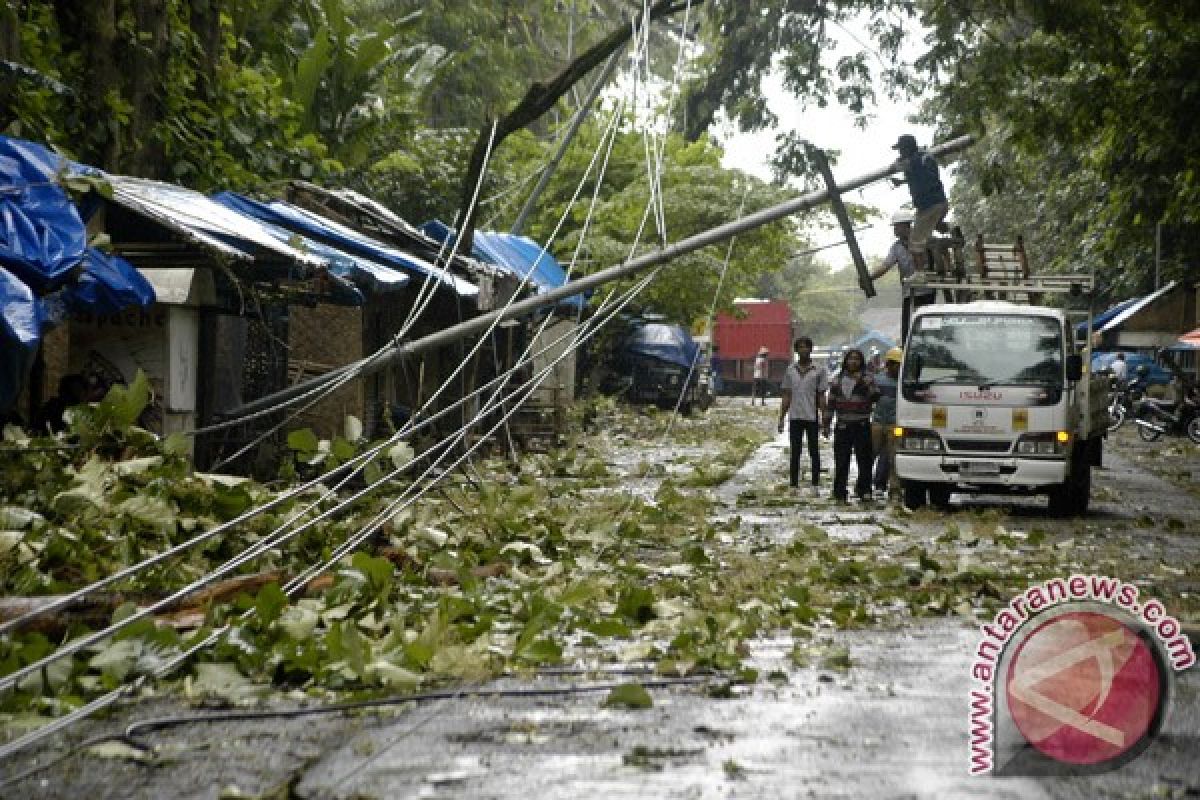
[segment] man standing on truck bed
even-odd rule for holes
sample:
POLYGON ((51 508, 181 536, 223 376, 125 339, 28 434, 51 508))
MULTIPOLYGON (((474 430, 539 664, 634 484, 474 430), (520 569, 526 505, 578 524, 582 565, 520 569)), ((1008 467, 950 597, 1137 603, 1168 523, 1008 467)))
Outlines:
POLYGON ((793 344, 797 359, 787 368, 782 382, 781 403, 778 430, 782 434, 786 418, 789 426, 790 486, 798 489, 800 456, 803 441, 807 436, 811 467, 811 480, 813 495, 817 494, 821 470, 820 465, 819 443, 817 438, 820 419, 826 415, 826 392, 828 388, 828 374, 824 367, 812 363, 811 358, 813 343, 809 337, 798 337, 793 344))
POLYGON ((937 162, 927 151, 918 148, 915 137, 909 133, 900 136, 893 148, 899 152, 903 166, 904 180, 908 185, 915 211, 909 242, 909 248, 912 255, 915 268, 920 271, 926 269, 926 245, 929 237, 948 212, 948 202, 939 174, 937 162))
POLYGON ((879 267, 870 272, 871 280, 877 280, 893 267, 897 268, 902 285, 902 310, 901 329, 902 341, 907 334, 913 309, 934 302, 935 296, 933 290, 915 290, 907 286, 915 273, 913 258, 909 248, 913 218, 912 208, 904 207, 892 214, 893 233, 896 238, 879 267))

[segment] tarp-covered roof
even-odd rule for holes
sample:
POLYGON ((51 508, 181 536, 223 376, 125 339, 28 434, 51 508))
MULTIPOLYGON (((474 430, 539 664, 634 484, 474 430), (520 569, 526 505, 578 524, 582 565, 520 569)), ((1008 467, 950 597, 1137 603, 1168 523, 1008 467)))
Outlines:
POLYGON ((0 136, 0 264, 37 293, 51 290, 65 282, 70 272, 81 260, 87 245, 86 230, 76 208, 57 180, 57 175, 66 168, 66 160, 42 146, 31 142, 0 136))
MULTIPOLYGON (((1112 319, 1135 303, 1137 303, 1141 298, 1135 297, 1118 302, 1109 308, 1093 317, 1092 322, 1093 331, 1098 331, 1112 319)), ((1086 335, 1087 321, 1076 324, 1076 336, 1079 337, 1086 335)))
POLYGON ((655 358, 690 369, 698 358, 699 348, 686 329, 677 324, 659 323, 651 322, 634 329, 623 344, 627 352, 655 358))
MULTIPOLYGON (((568 282, 567 275, 557 260, 543 247, 528 237, 501 232, 487 231, 476 231, 473 238, 472 255, 485 262, 497 266, 522 279, 526 278, 540 293, 563 286, 568 282)), ((455 230, 439 220, 433 220, 421 226, 422 231, 439 242, 452 241, 457 234, 455 230)), ((563 304, 582 306, 585 299, 582 294, 562 300, 563 304)))
POLYGON ((87 230, 76 208, 58 180, 60 175, 76 167, 41 145, 0 135, 0 273, 0 378, 0 409, 8 408, 15 401, 50 315, 44 298, 49 295, 67 311, 87 311, 104 316, 134 305, 147 306, 156 300, 152 286, 125 260, 87 246, 87 230))
MULTIPOLYGON (((384 293, 403 289, 410 281, 409 276, 403 272, 368 258, 363 258, 270 223, 257 220, 275 239, 284 242, 297 242, 303 250, 324 259, 327 263, 329 272, 352 283, 358 288, 370 293, 384 293)), ((215 202, 235 212, 243 213, 241 209, 256 202, 232 192, 222 192, 211 197, 215 202)))
MULTIPOLYGON (((1175 288, 1176 282, 1172 281, 1154 292, 1144 296, 1127 299, 1111 307, 1105 311, 1095 316, 1092 320, 1093 333, 1102 333, 1118 329, 1127 320, 1155 301, 1175 288)), ((1076 325, 1076 336, 1086 336, 1086 321, 1076 325)))
POLYGON ((214 195, 214 200, 244 214, 300 234, 350 254, 429 277, 454 290, 461 296, 475 298, 480 291, 475 285, 415 256, 384 244, 335 221, 294 205, 279 200, 264 203, 227 192, 214 195))

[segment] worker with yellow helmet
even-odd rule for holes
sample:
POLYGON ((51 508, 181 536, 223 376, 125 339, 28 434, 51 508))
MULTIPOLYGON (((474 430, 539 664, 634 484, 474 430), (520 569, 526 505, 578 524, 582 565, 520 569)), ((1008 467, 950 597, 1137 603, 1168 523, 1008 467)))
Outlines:
POLYGON ((894 346, 884 355, 884 370, 876 375, 876 383, 880 393, 872 414, 871 426, 872 446, 876 458, 873 471, 873 483, 875 491, 897 497, 899 488, 892 464, 895 450, 890 430, 895 425, 898 388, 898 375, 903 356, 903 349, 894 346))

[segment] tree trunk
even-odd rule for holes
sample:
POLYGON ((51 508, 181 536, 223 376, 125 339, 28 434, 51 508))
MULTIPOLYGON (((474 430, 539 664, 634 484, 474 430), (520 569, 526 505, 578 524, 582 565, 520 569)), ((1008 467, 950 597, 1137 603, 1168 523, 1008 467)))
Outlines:
MULTIPOLYGON (((464 213, 458 224, 460 235, 459 253, 470 256, 477 210, 472 203, 476 187, 483 173, 484 158, 490 146, 493 151, 512 133, 524 128, 547 112, 585 76, 628 42, 635 26, 623 25, 576 58, 548 83, 538 81, 531 84, 522 100, 508 113, 497 121, 494 138, 492 134, 492 120, 486 120, 474 145, 460 191, 460 207, 464 213)), ((685 9, 688 5, 687 0, 657 0, 648 9, 646 21, 639 21, 639 26, 669 16, 685 9)), ((695 0, 692 5, 700 5, 704 0, 695 0)))
MULTIPOLYGON (((0 3, 0 61, 16 64, 20 61, 20 20, 16 4, 0 3)), ((16 118, 14 103, 17 96, 18 81, 10 77, 0 78, 0 130, 6 129, 16 118)), ((7 69, 0 73, 6 75, 7 69)))
POLYGON ((73 0, 60 0, 54 4, 60 31, 82 55, 83 63, 78 94, 82 107, 81 116, 106 133, 95 151, 78 153, 81 160, 103 169, 115 170, 119 164, 120 141, 108 102, 109 93, 119 94, 123 83, 115 57, 118 41, 116 0, 93 0, 81 4, 73 0))
POLYGON ((120 169, 127 174, 159 179, 169 178, 161 138, 154 135, 154 126, 168 116, 159 99, 166 94, 163 84, 168 80, 170 35, 168 13, 165 0, 134 0, 133 11, 140 46, 124 48, 117 56, 124 76, 124 95, 132 108, 128 125, 124 131, 125 144, 120 169))

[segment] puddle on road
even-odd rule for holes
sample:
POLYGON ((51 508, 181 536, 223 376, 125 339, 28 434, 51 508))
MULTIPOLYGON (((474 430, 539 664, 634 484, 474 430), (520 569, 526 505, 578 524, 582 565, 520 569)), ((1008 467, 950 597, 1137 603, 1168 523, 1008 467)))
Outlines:
POLYGON ((856 543, 863 543, 882 533, 883 529, 879 525, 867 523, 824 523, 819 526, 834 540, 856 543))

